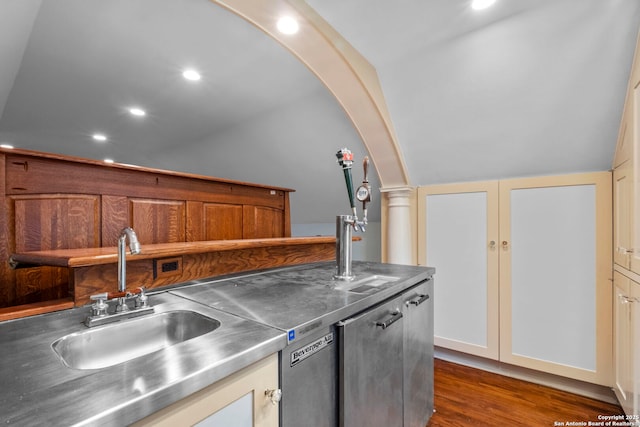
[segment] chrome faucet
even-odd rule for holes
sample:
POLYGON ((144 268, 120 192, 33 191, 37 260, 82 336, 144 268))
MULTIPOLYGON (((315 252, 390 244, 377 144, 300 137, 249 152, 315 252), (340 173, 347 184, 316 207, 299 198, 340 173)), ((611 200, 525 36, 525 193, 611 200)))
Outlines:
POLYGON ((154 308, 149 305, 148 298, 144 287, 140 287, 132 291, 127 291, 126 280, 126 240, 129 239, 129 246, 131 254, 137 254, 141 253, 141 247, 133 228, 127 227, 122 230, 118 239, 118 292, 114 293, 106 292, 90 296, 90 299, 96 302, 91 305, 91 312, 85 321, 86 326, 91 327, 113 322, 123 319, 140 316, 154 311, 154 308), (136 299, 132 310, 126 302, 130 299, 136 299), (108 304, 115 301, 115 310, 111 310, 113 304, 108 304))
POLYGON ((362 184, 358 187, 355 198, 363 204, 363 221, 358 220, 356 207, 353 190, 351 169, 353 161, 353 154, 346 147, 336 153, 339 165, 343 168, 352 214, 353 215, 338 215, 336 221, 336 273, 333 279, 342 280, 353 280, 355 276, 352 273, 351 267, 352 263, 352 230, 365 232, 365 228, 367 224, 367 205, 371 200, 371 189, 367 178, 369 163, 369 159, 366 155, 363 160, 364 176, 362 184))
MULTIPOLYGON (((118 240, 118 292, 126 292, 126 241, 128 237, 131 254, 137 254, 141 253, 141 247, 136 234, 132 228, 127 227, 122 230, 118 240)), ((126 297, 122 297, 118 300, 117 311, 128 311, 128 307, 126 303, 126 297)))

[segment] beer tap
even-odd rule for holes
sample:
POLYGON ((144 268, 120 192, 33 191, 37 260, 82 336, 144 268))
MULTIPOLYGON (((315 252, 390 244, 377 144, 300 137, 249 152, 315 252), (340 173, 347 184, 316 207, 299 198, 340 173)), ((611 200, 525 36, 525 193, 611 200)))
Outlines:
POLYGON ((363 219, 362 221, 363 225, 367 225, 367 203, 371 203, 371 188, 369 184, 368 177, 369 159, 366 155, 363 160, 363 168, 364 172, 362 184, 359 186, 356 192, 356 197, 358 201, 362 202, 363 215, 363 219))
POLYGON ((352 174, 351 170, 353 162, 353 153, 345 147, 337 152, 336 156, 338 164, 342 167, 347 188, 352 215, 338 215, 336 222, 336 251, 337 271, 333 278, 340 280, 352 280, 355 276, 351 273, 352 255, 352 230, 365 232, 365 227, 367 224, 367 205, 371 200, 371 188, 368 181, 368 176, 369 158, 365 157, 363 161, 364 177, 362 184, 358 188, 354 198, 352 174), (363 209, 363 221, 358 220, 356 204, 356 199, 362 203, 363 209))
POLYGON ((351 170, 353 162, 353 155, 351 151, 346 148, 343 148, 336 153, 337 160, 338 164, 342 167, 345 179, 349 200, 353 218, 352 219, 352 226, 357 231, 359 226, 359 222, 357 216, 357 212, 354 195, 352 175, 351 170))

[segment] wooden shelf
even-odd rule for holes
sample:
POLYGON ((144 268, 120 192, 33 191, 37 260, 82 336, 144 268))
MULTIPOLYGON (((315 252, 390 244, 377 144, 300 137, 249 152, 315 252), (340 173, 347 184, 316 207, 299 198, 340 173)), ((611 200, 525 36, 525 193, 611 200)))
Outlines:
MULTIPOLYGON (((261 248, 324 244, 335 243, 335 237, 326 236, 318 237, 301 237, 207 241, 155 244, 143 245, 141 254, 133 255, 127 254, 127 261, 151 259, 216 252, 261 248)), ((104 247, 102 248, 93 248, 41 251, 18 253, 12 255, 9 260, 15 268, 34 266, 81 267, 117 263, 117 247, 104 247)), ((361 237, 354 237, 353 241, 360 241, 361 237)))
POLYGON ((71 297, 67 298, 49 301, 27 304, 16 306, 0 308, 0 322, 3 321, 21 318, 41 314, 68 309, 73 308, 74 306, 74 301, 71 297))

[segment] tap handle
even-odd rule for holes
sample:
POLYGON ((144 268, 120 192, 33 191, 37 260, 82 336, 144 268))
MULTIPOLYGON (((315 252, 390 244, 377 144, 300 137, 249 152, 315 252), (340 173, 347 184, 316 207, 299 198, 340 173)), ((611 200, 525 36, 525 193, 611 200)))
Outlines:
POLYGON ((363 160, 364 178, 362 184, 358 188, 356 193, 356 197, 358 201, 362 202, 363 214, 363 221, 366 225, 367 219, 367 205, 371 200, 371 188, 368 181, 368 177, 369 159, 367 155, 363 160))
POLYGON ((353 161, 353 155, 351 151, 346 148, 343 148, 336 153, 337 161, 343 169, 344 174, 349 198, 350 206, 354 212, 356 208, 355 203, 353 187, 351 169, 353 161))
POLYGON ((363 183, 368 183, 368 175, 369 161, 369 157, 367 156, 365 156, 363 160, 363 172, 364 170, 363 179, 363 183))

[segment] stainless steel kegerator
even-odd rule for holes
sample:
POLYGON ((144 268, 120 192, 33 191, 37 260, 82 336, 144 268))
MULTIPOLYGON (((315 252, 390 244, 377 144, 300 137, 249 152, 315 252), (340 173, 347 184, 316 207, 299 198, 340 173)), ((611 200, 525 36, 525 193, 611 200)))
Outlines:
POLYGON ((379 426, 390 427, 425 427, 433 411, 433 280, 429 279, 394 298, 362 313, 337 324, 339 380, 339 427, 379 426))

